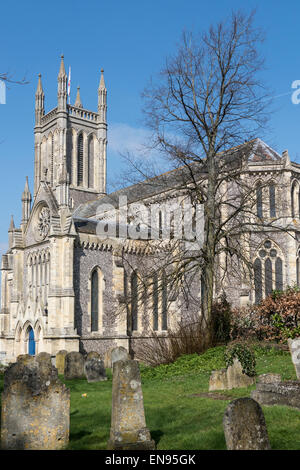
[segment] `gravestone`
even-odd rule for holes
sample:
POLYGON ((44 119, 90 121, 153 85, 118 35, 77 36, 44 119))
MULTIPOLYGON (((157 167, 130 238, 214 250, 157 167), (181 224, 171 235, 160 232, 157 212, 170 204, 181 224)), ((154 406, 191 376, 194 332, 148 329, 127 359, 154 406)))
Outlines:
POLYGON ((258 382, 255 390, 251 392, 251 397, 255 400, 262 405, 283 405, 292 407, 300 409, 300 381, 286 381, 284 382, 276 382, 268 383, 258 382))
POLYGON ((104 365, 104 363, 100 358, 98 358, 93 357, 89 359, 87 358, 84 365, 84 372, 88 382, 93 382, 106 381, 107 379, 106 373, 104 365))
POLYGON ((111 357, 111 353, 114 348, 112 349, 107 349, 104 354, 103 361, 104 359, 104 364, 105 368, 112 368, 111 357))
POLYGON ((56 367, 48 366, 48 362, 44 362, 34 359, 28 363, 20 360, 8 367, 4 376, 4 390, 2 394, 1 437, 1 449, 20 450, 56 450, 64 448, 68 444, 69 436, 69 425, 70 391, 58 379, 56 367))
POLYGON ((107 446, 108 450, 151 450, 155 449, 155 443, 151 438, 150 433, 146 426, 143 401, 140 372, 138 362, 133 360, 115 361, 113 368, 112 403, 112 409, 110 438, 107 446))
POLYGON ((121 346, 119 347, 113 348, 111 351, 111 367, 113 367, 113 364, 118 361, 122 360, 126 360, 130 359, 128 351, 123 347, 121 346))
POLYGON ((255 400, 248 398, 240 398, 232 401, 227 407, 224 414, 223 423, 226 445, 228 450, 271 450, 265 421, 265 419, 261 407, 255 400))
POLYGON ((17 362, 21 362, 25 364, 29 363, 34 361, 34 356, 27 354, 22 354, 17 356, 17 362))
POLYGON ((225 369, 213 371, 210 377, 209 386, 209 391, 220 390, 229 390, 235 388, 240 388, 247 387, 255 383, 255 377, 251 377, 244 373, 243 372, 242 366, 238 359, 235 358, 232 365, 225 369))
POLYGON ((292 361, 294 365, 296 373, 297 379, 300 379, 300 338, 290 339, 289 337, 288 342, 288 344, 292 358, 292 361))
POLYGON ((86 359, 101 359, 101 357, 99 353, 95 351, 92 351, 88 353, 86 357, 86 359))
POLYGON ((68 352, 67 350, 60 350, 56 355, 55 365, 58 370, 58 374, 64 375, 65 359, 65 358, 68 352))
POLYGON ((276 383, 281 382, 281 376, 280 374, 272 373, 265 373, 267 374, 262 374, 258 376, 257 383, 265 383, 263 384, 276 383))
POLYGON ((64 375, 65 379, 70 380, 76 378, 83 378, 85 377, 84 370, 84 359, 83 355, 79 352, 69 352, 65 357, 65 362, 64 375))

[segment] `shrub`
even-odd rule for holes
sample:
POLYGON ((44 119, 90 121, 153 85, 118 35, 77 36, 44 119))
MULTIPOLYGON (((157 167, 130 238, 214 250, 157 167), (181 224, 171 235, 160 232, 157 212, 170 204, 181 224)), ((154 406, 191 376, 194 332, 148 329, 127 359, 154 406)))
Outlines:
POLYGON ((283 343, 289 338, 293 338, 300 335, 300 289, 295 285, 294 287, 288 287, 286 291, 273 291, 273 293, 257 305, 242 309, 235 309, 232 313, 232 321, 230 334, 231 339, 244 338, 255 338, 259 340, 274 341, 278 343, 283 343))
POLYGON ((256 364, 255 356, 251 349, 244 344, 240 343, 236 343, 231 345, 225 350, 224 355, 225 362, 227 367, 233 364, 235 358, 237 358, 241 364, 243 373, 244 373, 251 377, 255 376, 256 372, 255 368, 256 364))
POLYGON ((134 348, 134 357, 146 364, 153 366, 161 364, 168 364, 172 363, 178 358, 183 355, 192 354, 201 354, 213 345, 210 334, 209 336, 205 333, 201 320, 196 316, 192 316, 188 321, 180 323, 176 329, 172 330, 168 330, 168 336, 165 336, 158 334, 154 331, 149 331, 148 337, 142 340, 139 340, 134 348))

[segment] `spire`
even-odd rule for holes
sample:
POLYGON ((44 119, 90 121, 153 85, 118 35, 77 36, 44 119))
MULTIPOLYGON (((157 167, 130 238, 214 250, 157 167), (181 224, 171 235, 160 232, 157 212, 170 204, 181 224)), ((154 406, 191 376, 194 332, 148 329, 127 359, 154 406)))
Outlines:
POLYGON ((26 178, 24 190, 22 196, 22 200, 30 200, 31 202, 32 197, 31 199, 31 194, 29 188, 28 180, 28 176, 26 176, 26 178))
POLYGON ((14 242, 14 233, 15 226, 14 222, 13 215, 11 215, 11 219, 10 224, 8 231, 8 241, 9 249, 13 246, 14 242))
POLYGON ((76 107, 82 108, 83 107, 81 101, 80 92, 80 88, 78 85, 77 89, 77 93, 76 97, 75 106, 76 107))
POLYGON ((64 55, 61 55, 61 60, 60 69, 59 71, 58 78, 63 77, 67 76, 66 75, 66 73, 64 63, 64 55))
POLYGON ((44 114, 44 94, 42 86, 41 78, 41 74, 39 74, 37 89, 35 95, 35 115, 36 125, 40 125, 41 119, 41 118, 44 114))
POLYGON ((36 95, 42 95, 44 94, 43 91, 41 79, 41 75, 39 72, 38 77, 39 77, 38 79, 38 83, 36 93, 36 95))
POLYGON ((107 90, 105 86, 104 75, 104 71, 105 70, 101 69, 101 74, 100 81, 98 89, 98 113, 100 117, 100 122, 106 123, 107 100, 107 90))
POLYGON ((11 219, 9 229, 8 231, 11 232, 15 229, 15 227, 13 215, 11 215, 11 219))
POLYGON ((99 86, 99 89, 105 89, 106 87, 105 88, 104 73, 104 69, 101 69, 101 74, 99 86))
POLYGON ((66 111, 67 109, 67 76, 65 70, 64 61, 64 57, 62 54, 61 59, 61 61, 60 68, 58 76, 58 110, 61 111, 66 111))

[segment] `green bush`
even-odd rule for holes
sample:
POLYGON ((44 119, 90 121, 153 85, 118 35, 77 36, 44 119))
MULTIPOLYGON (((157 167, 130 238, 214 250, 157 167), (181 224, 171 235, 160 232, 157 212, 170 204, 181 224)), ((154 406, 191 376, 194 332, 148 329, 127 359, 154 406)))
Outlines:
POLYGON ((224 353, 224 359, 227 367, 233 364, 235 358, 238 359, 242 366, 243 373, 251 377, 256 375, 255 365, 256 366, 255 354, 251 350, 251 349, 244 344, 240 343, 235 343, 227 348, 224 353))

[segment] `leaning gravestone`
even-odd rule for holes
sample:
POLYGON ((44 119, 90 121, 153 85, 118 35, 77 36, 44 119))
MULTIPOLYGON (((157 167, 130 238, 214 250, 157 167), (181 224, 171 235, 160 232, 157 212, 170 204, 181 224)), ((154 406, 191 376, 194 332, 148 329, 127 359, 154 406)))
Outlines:
POLYGON ((117 347, 112 349, 111 352, 111 367, 113 367, 113 364, 118 361, 122 360, 126 360, 130 359, 128 351, 123 347, 121 346, 122 347, 117 347))
POLYGON ((1 449, 21 450, 25 449, 32 450, 56 450, 64 448, 68 444, 69 436, 69 423, 70 391, 58 380, 57 369, 51 365, 33 359, 29 362, 18 361, 7 368, 4 377, 4 390, 2 394, 1 437, 1 449))
POLYGON ((83 378, 85 377, 84 370, 84 359, 83 355, 79 352, 71 352, 66 355, 65 359, 65 363, 64 374, 65 379, 70 380, 76 378, 83 378))
POLYGON ((290 351, 292 357, 292 361, 294 365, 296 372, 297 379, 300 379, 300 338, 290 339, 289 337, 288 342, 288 343, 290 351))
POLYGON ((244 373, 243 372, 242 366, 238 359, 235 358, 232 365, 225 369, 213 371, 210 377, 209 386, 209 391, 220 390, 229 390, 235 388, 240 388, 247 387, 255 383, 255 377, 251 377, 244 373))
POLYGON ((65 359, 65 358, 68 353, 68 351, 66 350, 60 350, 56 355, 55 365, 58 370, 58 374, 64 375, 65 359))
POLYGON ((93 358, 87 358, 84 365, 84 372, 88 382, 93 382, 106 381, 107 379, 106 373, 104 365, 104 363, 100 358, 91 357, 93 358))
POLYGON ((138 362, 133 360, 122 360, 114 363, 113 370, 112 401, 112 409, 110 438, 107 446, 108 450, 151 450, 155 449, 155 443, 151 438, 150 433, 146 426, 140 374, 138 362))
POLYGON ((265 420, 261 407, 255 400, 247 397, 234 400, 229 404, 225 411, 223 422, 224 431, 227 449, 230 450, 271 450, 265 420))

